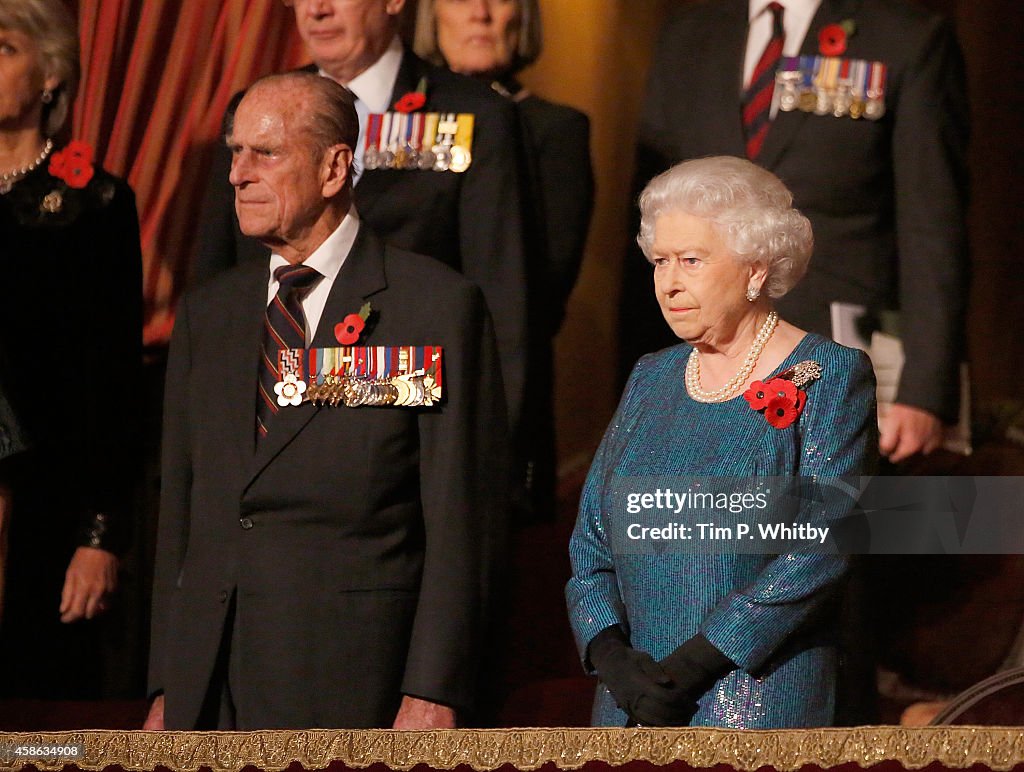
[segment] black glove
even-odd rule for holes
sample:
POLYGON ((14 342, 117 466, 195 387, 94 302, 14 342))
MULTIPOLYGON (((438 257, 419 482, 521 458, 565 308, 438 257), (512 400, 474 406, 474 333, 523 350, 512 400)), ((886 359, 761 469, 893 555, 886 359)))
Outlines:
POLYGON ((695 701, 710 688, 714 682, 737 667, 734 663, 702 635, 698 633, 683 643, 659 663, 667 673, 669 673, 675 686, 688 694, 695 701))
POLYGON ((697 704, 685 691, 675 686, 667 672, 646 653, 633 649, 619 626, 614 625, 600 632, 588 645, 588 657, 600 679, 610 691, 618 706, 629 715, 630 725, 638 723, 653 726, 686 726, 696 712, 697 704))

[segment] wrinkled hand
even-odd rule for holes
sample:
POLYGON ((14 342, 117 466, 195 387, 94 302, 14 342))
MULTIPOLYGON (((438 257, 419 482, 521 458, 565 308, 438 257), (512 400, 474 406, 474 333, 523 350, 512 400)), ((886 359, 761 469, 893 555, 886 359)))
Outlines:
POLYGON ((150 708, 149 712, 142 728, 145 731, 161 731, 165 729, 164 720, 164 696, 161 694, 155 698, 150 708))
POLYGON ((940 446, 943 436, 943 427, 940 419, 931 412, 904 404, 894 403, 882 422, 879 445, 880 453, 894 463, 898 463, 918 453, 928 454, 940 446))
POLYGON ((404 696, 393 724, 393 729, 402 730, 456 729, 456 715, 454 709, 447 706, 407 695, 404 696))
POLYGON ((114 554, 106 550, 90 547, 78 547, 72 557, 67 570, 59 608, 62 623, 70 623, 83 619, 91 619, 106 610, 107 597, 116 590, 119 561, 114 554))
POLYGON ((697 710, 697 703, 686 691, 675 685, 670 675, 649 654, 630 647, 619 627, 607 628, 596 636, 588 648, 588 655, 600 679, 610 691, 618 706, 628 714, 631 723, 640 723, 651 726, 686 726, 697 710))

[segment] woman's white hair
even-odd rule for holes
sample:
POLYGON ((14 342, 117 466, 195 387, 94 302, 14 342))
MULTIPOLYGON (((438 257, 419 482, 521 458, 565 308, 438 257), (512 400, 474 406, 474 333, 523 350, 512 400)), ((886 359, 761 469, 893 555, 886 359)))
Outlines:
POLYGON ((3 0, 0 4, 0 28, 19 31, 31 38, 39 50, 39 66, 45 77, 56 76, 60 83, 51 95, 51 100, 43 105, 42 131, 45 137, 53 137, 60 133, 67 122, 77 91, 80 77, 79 40, 76 20, 62 0, 3 0))
POLYGON ((656 220, 662 215, 671 212, 682 212, 709 220, 735 259, 744 264, 762 263, 768 268, 763 290, 771 298, 780 298, 804 276, 813 248, 813 236, 809 220, 792 206, 792 194, 777 177, 747 160, 728 156, 717 156, 683 162, 656 177, 646 186, 639 199, 641 222, 637 240, 645 256, 650 260, 656 220))

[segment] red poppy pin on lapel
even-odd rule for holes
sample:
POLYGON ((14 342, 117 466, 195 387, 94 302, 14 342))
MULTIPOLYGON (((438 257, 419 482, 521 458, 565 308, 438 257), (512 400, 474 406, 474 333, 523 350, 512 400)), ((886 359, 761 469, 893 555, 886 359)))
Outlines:
POLYGON ((842 56, 847 50, 848 38, 852 36, 857 28, 854 20, 848 19, 840 23, 828 24, 820 30, 818 39, 820 55, 834 57, 842 56))
POLYGON ((357 344, 365 328, 367 320, 372 312, 371 304, 367 302, 360 309, 358 313, 349 314, 339 323, 334 328, 335 335, 340 345, 347 346, 357 344))

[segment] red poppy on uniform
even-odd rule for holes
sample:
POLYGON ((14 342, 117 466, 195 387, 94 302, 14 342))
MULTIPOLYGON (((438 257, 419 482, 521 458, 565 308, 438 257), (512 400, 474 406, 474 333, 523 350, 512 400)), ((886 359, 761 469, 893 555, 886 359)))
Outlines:
POLYGON ((847 46, 847 33, 843 26, 839 24, 829 24, 822 28, 819 34, 819 50, 822 55, 827 56, 840 56, 846 52, 847 46))
POLYGON ((353 345, 357 343, 365 327, 365 321, 356 312, 348 315, 340 323, 335 326, 335 335, 340 345, 353 345))
POLYGON ((395 110, 402 113, 410 113, 423 108, 426 102, 426 97, 424 93, 415 91, 404 94, 395 104, 395 110))

